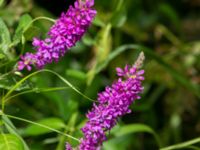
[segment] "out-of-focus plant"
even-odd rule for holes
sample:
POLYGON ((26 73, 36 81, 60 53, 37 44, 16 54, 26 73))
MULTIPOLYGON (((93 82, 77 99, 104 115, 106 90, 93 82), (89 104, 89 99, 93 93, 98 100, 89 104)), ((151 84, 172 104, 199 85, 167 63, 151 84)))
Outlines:
MULTIPOLYGON (((164 1, 120 0, 103 0, 95 2, 95 8, 98 12, 92 25, 82 39, 58 62, 47 65, 45 69, 37 71, 33 68, 32 73, 25 71, 18 71, 20 57, 27 52, 37 54, 37 57, 45 57, 45 64, 51 62, 50 56, 55 61, 61 53, 54 54, 49 51, 50 55, 45 55, 50 43, 54 41, 54 48, 64 45, 68 48, 70 43, 62 44, 71 38, 68 37, 58 44, 56 40, 61 33, 65 37, 73 32, 66 35, 62 33, 60 29, 66 29, 63 19, 69 27, 71 20, 65 20, 65 15, 55 24, 56 13, 47 10, 47 5, 52 5, 43 0, 39 4, 37 0, 0 0, 0 99, 1 103, 0 138, 0 148, 17 150, 30 149, 36 150, 49 149, 63 150, 67 141, 75 148, 79 143, 79 139, 83 136, 80 130, 86 122, 85 115, 95 100, 97 93, 116 79, 113 68, 133 63, 141 49, 146 55, 144 89, 141 100, 135 102, 132 113, 118 120, 118 124, 107 136, 107 140, 103 145, 103 149, 108 150, 143 149, 159 149, 163 150, 180 149, 198 149, 200 127, 199 114, 200 81, 199 76, 200 65, 199 16, 199 5, 197 1, 164 1), (49 29, 55 22, 53 29, 58 27, 60 34, 50 33, 46 36, 49 29), (34 36, 45 40, 35 40, 35 49, 31 44, 34 36), (37 52, 45 49, 45 54, 37 52), (43 1, 45 5, 41 6, 43 1)), ((31 60, 22 58, 21 69, 28 66, 31 60)), ((84 28, 79 28, 78 33, 82 33, 84 28)), ((41 62, 32 62, 34 66, 41 62)), ((73 42, 77 41, 78 35, 73 42)))

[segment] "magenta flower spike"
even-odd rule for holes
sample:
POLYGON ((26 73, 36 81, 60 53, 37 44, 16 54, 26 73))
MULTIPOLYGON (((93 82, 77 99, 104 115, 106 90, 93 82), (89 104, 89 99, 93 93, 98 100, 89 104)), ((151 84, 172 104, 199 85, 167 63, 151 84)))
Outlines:
POLYGON ((71 47, 75 46, 76 42, 79 41, 84 34, 87 30, 94 18, 96 14, 96 9, 95 11, 92 7, 94 4, 94 0, 76 0, 73 7, 71 5, 66 13, 62 13, 61 17, 57 20, 55 24, 51 27, 47 38, 43 40, 42 39, 34 38, 32 43, 36 51, 37 52, 33 54, 28 52, 23 56, 21 56, 21 60, 18 63, 18 70, 22 70, 25 68, 30 71, 32 65, 36 66, 39 69, 43 68, 45 65, 54 62, 52 61, 57 62, 71 47))
MULTIPOLYGON (((140 95, 143 90, 142 82, 144 79, 143 75, 145 70, 140 70, 141 64, 141 58, 139 58, 133 66, 126 65, 124 69, 120 68, 116 68, 117 74, 119 79, 111 85, 106 87, 104 91, 99 93, 97 99, 98 103, 94 103, 92 109, 88 112, 86 116, 88 120, 83 128, 81 129, 83 133, 84 137, 80 141, 79 150, 100 150, 102 146, 103 142, 107 140, 106 133, 108 132, 116 125, 119 118, 126 114, 131 113, 130 105, 136 100, 140 99, 140 95)), ((68 148, 65 150, 72 150, 68 143, 68 148)), ((144 56, 142 52, 142 58, 144 56)))
POLYGON ((87 115, 88 121, 84 127, 82 129, 83 135, 84 133, 84 138, 81 139, 81 143, 79 147, 80 150, 95 150, 100 149, 104 140, 106 140, 106 132, 107 132, 113 128, 116 125, 118 118, 132 111, 128 108, 136 99, 140 99, 140 98, 139 94, 142 92, 143 88, 140 81, 144 80, 143 74, 145 70, 139 70, 134 66, 131 67, 127 65, 124 69, 119 68, 115 69, 117 70, 117 74, 119 78, 117 82, 113 83, 111 87, 106 87, 104 91, 98 94, 98 99, 99 104, 94 104, 92 109, 87 115))

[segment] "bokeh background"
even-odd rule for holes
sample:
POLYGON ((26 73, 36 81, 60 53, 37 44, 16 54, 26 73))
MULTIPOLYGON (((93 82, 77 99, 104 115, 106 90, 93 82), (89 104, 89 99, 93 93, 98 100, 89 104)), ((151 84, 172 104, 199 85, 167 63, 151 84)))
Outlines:
MULTIPOLYGON (((144 51, 146 58, 143 67, 146 71, 144 85, 145 89, 142 95, 142 99, 135 102, 132 106, 133 112, 119 120, 119 125, 112 132, 108 134, 109 140, 104 145, 104 150, 154 150, 158 149, 159 145, 166 146, 196 138, 200 136, 200 73, 200 0, 96 0, 95 7, 98 13, 94 22, 89 30, 82 40, 63 57, 59 62, 46 66, 46 68, 53 70, 61 75, 87 96, 96 99, 98 92, 104 90, 104 87, 111 84, 116 79, 115 70, 116 66, 122 67, 126 64, 133 64, 140 51, 144 51)), ((76 137, 81 137, 80 127, 86 122, 85 114, 92 106, 92 102, 86 99, 66 86, 59 78, 52 74, 48 73, 41 73, 27 80, 14 94, 21 93, 29 89, 34 91, 12 98, 6 106, 6 113, 49 125, 52 127, 76 137), (56 91, 50 91, 51 87, 61 87, 61 89, 56 91)), ((8 27, 11 34, 14 34, 21 16, 27 13, 33 18, 44 16, 56 19, 62 12, 67 10, 70 4, 74 4, 74 0, 6 0, 0 7, 0 16, 5 22, 8 27)), ((77 142, 58 134, 20 121, 12 120, 18 131, 24 138, 32 150, 60 150, 64 148, 65 141, 70 141, 74 146, 77 142)), ((44 20, 35 21, 31 29, 26 32, 26 40, 25 51, 33 51, 31 44, 32 37, 37 36, 43 38, 52 24, 51 22, 44 20)), ((1 96, 22 78, 19 75, 11 74, 0 80, 1 96)), ((2 74, 10 70, 16 62, 16 60, 8 65, 0 68, 2 74)), ((20 44, 13 49, 14 53, 14 58, 18 56, 22 48, 20 44)), ((31 73, 23 71, 23 76, 31 73)), ((194 148, 200 147, 197 143, 194 148)))

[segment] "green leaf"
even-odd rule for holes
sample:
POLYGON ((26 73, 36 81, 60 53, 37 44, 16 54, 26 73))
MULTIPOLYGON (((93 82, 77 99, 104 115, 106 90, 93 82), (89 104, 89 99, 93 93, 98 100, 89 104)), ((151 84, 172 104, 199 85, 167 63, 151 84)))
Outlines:
POLYGON ((19 43, 21 39, 22 43, 23 44, 24 44, 26 40, 32 40, 32 38, 36 36, 41 33, 39 32, 41 31, 38 27, 34 26, 33 25, 34 22, 42 19, 45 20, 52 21, 50 22, 54 22, 56 21, 52 19, 47 17, 38 17, 34 19, 32 19, 32 17, 30 15, 26 14, 24 15, 20 18, 20 21, 15 33, 14 39, 14 43, 13 43, 14 45, 19 43))
POLYGON ((93 23, 95 25, 100 27, 104 27, 105 25, 104 21, 100 19, 101 18, 97 15, 94 20, 93 23))
POLYGON ((131 125, 126 125, 121 127, 116 131, 113 133, 116 137, 124 136, 125 135, 135 133, 141 132, 145 132, 153 135, 159 146, 160 144, 161 146, 161 142, 158 136, 154 131, 154 130, 149 127, 149 126, 142 124, 129 124, 131 125))
MULTIPOLYGON (((73 134, 76 122, 77 122, 78 113, 76 112, 73 114, 72 114, 70 119, 67 125, 67 126, 71 128, 70 130, 66 130, 68 134, 69 133, 71 136, 73 134)), ((56 150, 62 150, 67 140, 71 140, 70 139, 66 139, 66 137, 65 136, 61 136, 58 144, 56 148, 56 150)))
POLYGON ((0 134, 0 149, 3 150, 24 150, 23 145, 20 139, 16 136, 12 134, 0 134))
POLYGON ((15 32, 15 34, 13 38, 13 42, 14 44, 18 44, 22 39, 23 38, 23 34, 26 29, 31 22, 32 20, 31 16, 28 14, 23 15, 21 18, 20 18, 18 26, 15 32))
POLYGON ((127 19, 126 12, 125 10, 121 10, 121 11, 116 12, 114 16, 112 17, 111 22, 113 27, 117 27, 118 28, 123 26, 127 19))
POLYGON ((67 75, 82 81, 85 81, 86 79, 86 74, 83 72, 76 70, 75 70, 70 69, 66 70, 66 73, 67 75))
POLYGON ((119 0, 118 3, 117 7, 115 11, 112 15, 112 17, 110 21, 113 27, 118 27, 118 28, 122 26, 123 26, 123 25, 125 22, 127 18, 125 6, 124 8, 125 4, 124 6, 125 3, 124 0, 119 0))
POLYGON ((114 133, 114 135, 118 137, 118 136, 122 136, 127 134, 141 132, 147 132, 152 134, 153 133, 155 132, 149 127, 145 125, 141 124, 130 124, 132 125, 128 125, 122 126, 120 127, 117 132, 114 133))
POLYGON ((111 26, 112 28, 111 24, 106 25, 103 29, 102 27, 102 29, 97 36, 97 42, 95 46, 96 46, 95 49, 95 53, 96 57, 93 67, 92 65, 92 69, 88 72, 87 77, 87 84, 91 84, 91 83, 94 78, 94 76, 93 71, 94 73, 96 69, 96 65, 105 61, 109 55, 111 48, 112 38, 110 33, 111 31, 111 26))
MULTIPOLYGON (((37 123, 47 126, 51 128, 59 130, 65 127, 65 124, 61 119, 57 118, 46 118, 44 119, 37 122, 37 123)), ((29 125, 24 131, 24 135, 31 136, 36 136, 52 132, 52 130, 50 130, 46 128, 45 128, 32 124, 33 125, 29 125)))
POLYGON ((9 59, 12 59, 13 58, 11 53, 9 51, 9 46, 11 42, 10 35, 9 31, 6 25, 2 19, 0 17, 0 52, 4 53, 9 59))
POLYGON ((185 148, 190 146, 194 144, 200 143, 200 138, 196 138, 182 143, 177 144, 162 148, 159 150, 168 150, 181 149, 185 149, 185 148))
POLYGON ((185 148, 187 148, 193 150, 200 150, 200 148, 196 146, 189 146, 185 148))
POLYGON ((41 31, 38 27, 34 26, 30 26, 24 33, 25 40, 30 41, 32 40, 32 38, 40 34, 41 32, 41 31))
POLYGON ((4 1, 5 0, 0 0, 0 7, 3 5, 4 1))
POLYGON ((11 42, 10 38, 10 34, 8 29, 6 25, 2 19, 0 17, 0 31, 1 43, 10 43, 11 42))
POLYGON ((3 53, 0 53, 0 60, 6 57, 5 56, 3 53))
POLYGON ((102 29, 97 36, 97 41, 96 46, 97 50, 96 51, 97 63, 103 62, 107 57, 108 56, 111 49, 112 38, 110 32, 111 32, 111 28, 112 28, 111 24, 106 25, 103 29, 102 27, 102 29))
POLYGON ((20 139, 23 144, 24 148, 24 150, 29 150, 29 148, 25 141, 23 139, 19 134, 18 131, 12 123, 10 119, 5 115, 3 115, 2 118, 4 123, 6 127, 9 132, 10 133, 16 136, 16 138, 17 136, 19 140, 20 139))
POLYGON ((82 39, 82 41, 85 45, 89 46, 93 46, 94 42, 95 44, 95 39, 90 36, 89 34, 85 34, 82 39))
MULTIPOLYGON (((134 137, 130 135, 125 135, 127 136, 123 136, 115 138, 110 139, 103 144, 103 146, 104 150, 129 150, 130 148, 130 144, 134 142, 133 141, 137 142, 134 140, 134 137)), ((134 149, 133 147, 132 149, 134 149)))
POLYGON ((178 31, 180 28, 180 22, 181 22, 176 11, 168 4, 166 3, 161 3, 158 7, 158 11, 160 15, 161 13, 163 18, 164 16, 164 18, 170 20, 168 21, 174 25, 172 26, 175 26, 178 31))

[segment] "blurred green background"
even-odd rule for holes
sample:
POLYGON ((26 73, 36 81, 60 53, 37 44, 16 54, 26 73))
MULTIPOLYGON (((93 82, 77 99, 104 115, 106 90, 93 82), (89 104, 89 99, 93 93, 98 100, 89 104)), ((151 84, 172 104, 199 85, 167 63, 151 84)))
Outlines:
MULTIPOLYGON (((108 134, 109 139, 104 145, 104 150, 158 150, 159 144, 163 147, 195 138, 200 136, 200 73, 200 0, 102 0, 96 0, 95 7, 98 13, 96 19, 83 39, 73 48, 57 63, 55 63, 45 67, 58 73, 66 79, 87 96, 96 99, 98 92, 104 90, 104 87, 111 84, 116 79, 115 70, 116 66, 122 67, 126 64, 133 64, 140 51, 144 51, 146 58, 144 63, 145 77, 144 85, 145 89, 142 95, 142 99, 135 102, 132 106, 133 112, 125 116, 119 120, 119 125, 114 128, 112 132, 108 134)), ((14 97, 6 105, 6 113, 48 125, 78 138, 82 136, 79 130, 86 120, 85 114, 92 107, 92 103, 71 89, 56 76, 48 72, 38 74, 27 80, 12 94, 18 94, 25 91, 29 91, 29 93, 14 97), (51 91, 53 87, 60 87, 61 90, 51 91)), ((71 0, 10 0, 4 1, 0 0, 0 16, 4 21, 8 27, 12 39, 22 15, 28 14, 33 18, 44 16, 56 19, 62 12, 67 10, 70 4, 75 2, 71 0)), ((19 121, 12 120, 13 124, 17 127, 18 131, 24 138, 31 150, 63 150, 65 141, 69 141, 74 145, 78 144, 71 139, 45 129, 19 121)), ((52 23, 45 20, 37 20, 25 34, 26 43, 25 46, 25 51, 33 51, 31 41, 34 36, 44 38, 52 23)), ((9 60, 0 55, 1 76, 12 70, 23 47, 20 42, 8 51, 12 56, 9 60), (3 65, 8 62, 10 64, 3 65)), ((5 95, 6 91, 16 84, 22 77, 13 73, 0 77, 1 96, 5 95)), ((22 72, 23 76, 30 74, 30 72, 22 72)), ((200 145, 196 144, 193 148, 198 148, 200 145)))

